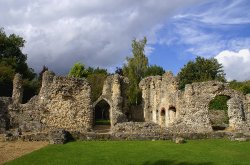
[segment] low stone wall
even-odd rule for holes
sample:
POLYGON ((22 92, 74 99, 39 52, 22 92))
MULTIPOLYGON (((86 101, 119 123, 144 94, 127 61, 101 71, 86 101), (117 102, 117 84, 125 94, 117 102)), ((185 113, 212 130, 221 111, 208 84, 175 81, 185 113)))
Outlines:
POLYGON ((152 122, 125 122, 123 123, 119 123, 115 125, 112 129, 112 132, 115 133, 131 133, 129 134, 138 133, 144 134, 159 133, 163 131, 163 130, 160 126, 152 122))

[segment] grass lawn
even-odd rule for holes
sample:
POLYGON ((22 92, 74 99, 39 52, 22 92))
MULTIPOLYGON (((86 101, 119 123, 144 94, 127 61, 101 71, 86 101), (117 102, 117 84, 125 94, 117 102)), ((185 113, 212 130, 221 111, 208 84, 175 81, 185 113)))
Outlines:
POLYGON ((191 140, 184 144, 176 144, 170 141, 91 141, 73 142, 62 145, 50 145, 44 148, 22 157, 6 164, 11 165, 17 164, 20 165, 25 164, 44 165, 49 164, 68 165, 72 164, 76 165, 80 164, 95 165, 149 165, 173 164, 174 165, 208 165, 221 164, 230 165, 243 164, 250 165, 250 142, 232 142, 228 140, 219 139, 221 140, 191 140))
POLYGON ((110 120, 96 120, 95 123, 97 125, 110 125, 110 120))

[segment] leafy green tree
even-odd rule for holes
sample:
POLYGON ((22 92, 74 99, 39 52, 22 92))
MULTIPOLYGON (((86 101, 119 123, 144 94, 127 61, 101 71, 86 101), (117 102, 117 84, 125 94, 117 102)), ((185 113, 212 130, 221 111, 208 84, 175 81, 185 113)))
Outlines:
POLYGON ((156 65, 152 65, 148 67, 146 72, 146 76, 153 76, 160 75, 160 76, 164 74, 165 72, 165 70, 161 67, 156 65))
POLYGON ((102 93, 102 89, 104 84, 104 80, 105 81, 108 74, 107 70, 105 69, 103 69, 98 67, 96 68, 90 67, 86 70, 88 70, 88 74, 87 79, 91 86, 91 97, 92 101, 96 101, 101 95, 102 93))
POLYGON ((22 53, 21 49, 24 47, 25 41, 23 38, 14 34, 7 36, 3 30, 3 28, 0 28, 0 61, 6 65, 10 66, 17 72, 23 75, 24 78, 29 78, 27 79, 32 80, 36 75, 33 70, 34 69, 29 68, 26 62, 27 58, 27 55, 22 53))
POLYGON ((89 66, 87 70, 89 75, 94 74, 103 74, 107 75, 108 73, 106 69, 99 68, 99 67, 96 68, 90 67, 89 66))
POLYGON ((84 64, 82 64, 78 62, 79 63, 75 63, 73 67, 71 69, 68 75, 74 77, 82 78, 86 78, 87 80, 90 84, 91 88, 91 99, 92 101, 96 101, 102 93, 102 89, 104 84, 104 82, 108 74, 107 70, 106 69, 102 69, 98 67, 97 68, 89 67, 86 70, 84 64))
POLYGON ((81 78, 86 77, 88 76, 88 72, 85 68, 84 64, 82 64, 78 62, 79 63, 75 63, 73 67, 71 68, 69 73, 68 76, 72 77, 76 77, 81 78))
POLYGON ((41 82, 36 78, 32 80, 24 79, 23 82, 23 98, 22 103, 27 103, 34 95, 38 95, 39 92, 41 87, 41 82))
POLYGON ((3 65, 5 64, 0 63, 0 96, 9 96, 9 98, 12 94, 12 88, 13 90, 12 83, 13 85, 12 81, 14 77, 15 71, 11 66, 3 65))
POLYGON ((230 82, 229 81, 229 85, 231 88, 244 93, 245 94, 249 94, 250 92, 250 80, 241 82, 239 82, 235 80, 234 80, 230 82))
POLYGON ((141 80, 146 76, 146 72, 148 67, 148 59, 145 55, 145 51, 144 50, 147 43, 147 40, 145 36, 144 39, 137 41, 136 39, 132 40, 132 51, 133 57, 129 58, 128 56, 127 59, 127 64, 123 66, 123 72, 126 77, 128 77, 129 81, 130 81, 130 85, 127 93, 130 104, 134 104, 136 105, 140 104, 141 100, 141 90, 140 90, 138 85, 141 80))
POLYGON ((222 68, 222 64, 218 63, 218 61, 214 58, 207 59, 197 56, 199 57, 196 57, 195 61, 189 61, 181 70, 178 74, 177 77, 179 81, 179 88, 182 89, 184 88, 186 84, 189 84, 195 82, 199 82, 212 80, 225 81, 225 76, 224 72, 222 68))
POLYGON ((123 73, 123 69, 120 67, 116 67, 115 73, 120 75, 123 76, 124 74, 123 73))
POLYGON ((94 74, 89 74, 87 78, 88 82, 90 83, 91 89, 91 100, 94 101, 95 101, 101 96, 104 83, 105 79, 106 81, 107 74, 103 73, 92 73, 94 74))
MULTIPOLYGON (((21 49, 24 47, 25 41, 23 38, 14 34, 9 35, 9 36, 5 34, 3 28, 0 28, 0 95, 3 96, 11 96, 12 94, 12 84, 13 78, 15 73, 19 73, 22 74, 24 79, 27 79, 27 81, 30 81, 37 77, 35 73, 34 73, 33 69, 29 68, 26 62, 27 58, 27 55, 23 53, 21 49)), ((26 93, 25 92, 24 97, 26 97, 26 93)))

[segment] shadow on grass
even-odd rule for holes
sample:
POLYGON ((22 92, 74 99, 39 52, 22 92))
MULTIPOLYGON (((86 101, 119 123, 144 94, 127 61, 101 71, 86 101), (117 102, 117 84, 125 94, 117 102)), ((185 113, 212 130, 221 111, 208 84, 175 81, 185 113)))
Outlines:
POLYGON ((179 162, 175 160, 157 160, 159 161, 151 162, 148 161, 146 162, 141 165, 212 165, 214 164, 210 162, 198 163, 183 162, 179 162))

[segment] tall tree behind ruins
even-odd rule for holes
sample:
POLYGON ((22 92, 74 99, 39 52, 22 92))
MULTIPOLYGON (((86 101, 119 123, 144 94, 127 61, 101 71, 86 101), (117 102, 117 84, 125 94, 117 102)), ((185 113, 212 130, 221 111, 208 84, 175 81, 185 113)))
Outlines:
POLYGON ((144 39, 140 40, 135 40, 137 39, 132 40, 132 45, 131 43, 133 57, 127 57, 127 65, 126 63, 123 67, 123 72, 126 77, 128 77, 130 83, 127 95, 128 95, 129 100, 130 104, 136 105, 140 104, 141 98, 141 92, 138 85, 141 80, 145 77, 148 66, 148 59, 145 54, 145 52, 144 50, 147 43, 147 40, 145 36, 144 39))

